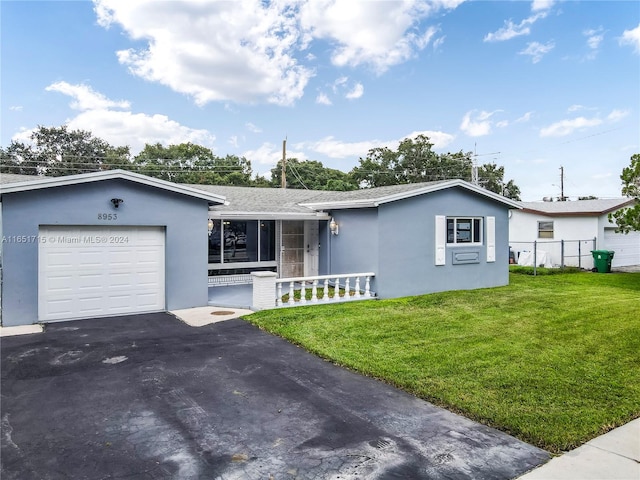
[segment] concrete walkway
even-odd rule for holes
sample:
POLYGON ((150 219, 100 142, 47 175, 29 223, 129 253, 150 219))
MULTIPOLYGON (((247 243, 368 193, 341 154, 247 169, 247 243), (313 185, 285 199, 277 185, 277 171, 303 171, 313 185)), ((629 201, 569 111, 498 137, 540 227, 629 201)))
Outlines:
POLYGON ((574 450, 553 459, 542 466, 520 477, 520 480, 604 480, 640 480, 640 418, 629 423, 594 439, 574 450))

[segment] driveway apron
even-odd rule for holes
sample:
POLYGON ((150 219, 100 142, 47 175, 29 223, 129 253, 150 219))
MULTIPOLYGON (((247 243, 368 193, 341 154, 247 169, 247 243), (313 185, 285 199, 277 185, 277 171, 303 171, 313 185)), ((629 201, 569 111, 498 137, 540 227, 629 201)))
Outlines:
POLYGON ((378 381, 353 373, 316 357, 239 319, 194 329, 169 314, 163 313, 66 322, 48 325, 42 334, 1 338, 2 422, 1 479, 370 479, 512 479, 549 460, 548 453, 498 431, 432 405, 378 381))

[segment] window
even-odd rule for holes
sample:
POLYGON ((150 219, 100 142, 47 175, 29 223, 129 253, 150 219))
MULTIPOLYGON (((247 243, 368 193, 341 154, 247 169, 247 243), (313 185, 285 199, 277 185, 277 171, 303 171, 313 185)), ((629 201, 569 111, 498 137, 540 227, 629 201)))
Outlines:
POLYGON ((482 218, 447 218, 447 244, 481 244, 482 240, 482 218))
POLYGON ((554 228, 553 221, 538 221, 538 238, 554 238, 554 228))
POLYGON ((241 220, 220 220, 216 219, 210 224, 212 228, 209 234, 209 241, 208 264, 214 264, 253 263, 275 261, 275 221, 241 220))

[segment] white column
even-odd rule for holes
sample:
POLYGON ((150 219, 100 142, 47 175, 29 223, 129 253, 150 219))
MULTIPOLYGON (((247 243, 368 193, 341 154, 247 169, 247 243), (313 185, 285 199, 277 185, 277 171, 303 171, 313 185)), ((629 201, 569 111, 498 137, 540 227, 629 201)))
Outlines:
POLYGON ((253 280, 253 291, 252 308, 256 310, 273 309, 276 305, 276 282, 277 274, 274 272, 250 272, 253 280))

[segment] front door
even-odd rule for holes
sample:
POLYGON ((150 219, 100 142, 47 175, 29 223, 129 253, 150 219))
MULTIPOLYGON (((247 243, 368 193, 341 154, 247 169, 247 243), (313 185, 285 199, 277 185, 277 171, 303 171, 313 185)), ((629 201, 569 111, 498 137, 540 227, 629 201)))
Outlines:
POLYGON ((319 267, 319 221, 306 221, 304 224, 304 233, 305 237, 304 239, 305 249, 304 272, 304 276, 317 276, 319 267))

